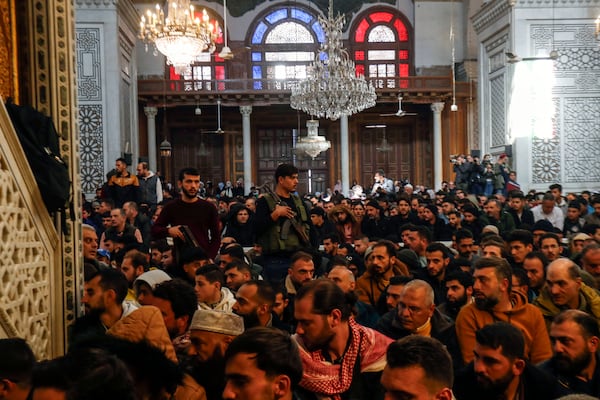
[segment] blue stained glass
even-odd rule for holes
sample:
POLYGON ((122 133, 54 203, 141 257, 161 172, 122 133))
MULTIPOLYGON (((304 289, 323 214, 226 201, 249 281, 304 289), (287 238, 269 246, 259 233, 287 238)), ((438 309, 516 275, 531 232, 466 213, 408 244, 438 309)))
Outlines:
POLYGON ((316 35, 319 43, 324 43, 325 41, 325 33, 319 22, 315 22, 312 26, 312 28, 316 35))
POLYGON ((268 28, 268 27, 264 22, 260 22, 255 31, 252 38, 252 44, 261 44, 263 40, 263 37, 268 28))
POLYGON ((285 9, 280 9, 273 12, 264 18, 271 24, 274 24, 279 21, 283 19, 287 18, 287 9, 283 8, 285 9))
POLYGON ((253 84, 254 91, 255 90, 262 90, 262 82, 260 81, 255 81, 253 84))
POLYGON ((253 72, 253 79, 262 79, 262 67, 260 66, 253 66, 252 70, 253 72))
POLYGON ((291 9, 291 14, 292 18, 298 19, 302 21, 307 24, 311 22, 313 20, 313 16, 309 14, 304 11, 294 8, 291 9))
POLYGON ((319 55, 319 59, 322 61, 326 61, 328 58, 328 54, 325 52, 320 52, 319 55))
POLYGON ((258 52, 252 52, 252 61, 254 62, 258 62, 262 61, 262 53, 258 52))

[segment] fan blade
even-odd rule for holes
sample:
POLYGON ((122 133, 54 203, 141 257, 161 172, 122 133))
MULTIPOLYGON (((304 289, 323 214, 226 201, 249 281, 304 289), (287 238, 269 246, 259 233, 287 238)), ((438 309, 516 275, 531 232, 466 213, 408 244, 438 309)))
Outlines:
POLYGON ((381 117, 395 116, 399 116, 399 114, 397 113, 392 113, 390 114, 380 114, 381 117))

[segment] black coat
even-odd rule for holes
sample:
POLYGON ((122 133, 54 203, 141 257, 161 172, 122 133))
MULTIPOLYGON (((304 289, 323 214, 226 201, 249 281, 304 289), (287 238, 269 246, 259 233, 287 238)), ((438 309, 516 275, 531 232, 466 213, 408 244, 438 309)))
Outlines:
MULTIPOLYGON (((531 364, 526 364, 524 371, 520 377, 523 393, 522 398, 526 399, 545 400, 550 400, 555 399, 567 394, 557 383, 555 379, 545 372, 531 364)), ((494 396, 485 392, 477 383, 477 379, 474 370, 474 363, 472 362, 462 370, 456 374, 453 390, 454 394, 458 400, 482 400, 480 399, 493 400, 496 398, 504 398, 499 396, 494 396)))
MULTIPOLYGON (((435 309, 431 319, 431 337, 435 338, 445 345, 452 358, 454 370, 458 370, 464 365, 457 338, 454 323, 449 317, 441 313, 439 310, 435 309)), ((384 314, 376 325, 375 329, 385 335, 395 340, 402 338, 412 333, 403 328, 398 317, 397 308, 384 314)))

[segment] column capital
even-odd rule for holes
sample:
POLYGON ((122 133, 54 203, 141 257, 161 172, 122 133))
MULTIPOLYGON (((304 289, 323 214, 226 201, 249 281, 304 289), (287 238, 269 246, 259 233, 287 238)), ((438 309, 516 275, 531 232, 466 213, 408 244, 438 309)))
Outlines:
POLYGON ((244 116, 249 116, 252 112, 252 106, 240 106, 240 113, 244 116))
POLYGON ((154 118, 157 114, 157 107, 144 107, 144 112, 146 116, 150 118, 154 118))
POLYGON ((442 112, 444 108, 445 104, 442 102, 436 102, 431 104, 431 110, 436 114, 438 114, 442 112))

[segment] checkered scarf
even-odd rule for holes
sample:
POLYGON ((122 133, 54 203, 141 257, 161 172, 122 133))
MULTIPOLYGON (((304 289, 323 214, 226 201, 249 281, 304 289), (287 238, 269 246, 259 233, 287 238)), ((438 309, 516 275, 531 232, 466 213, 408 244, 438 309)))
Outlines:
POLYGON ((360 359, 360 372, 375 372, 383 370, 386 364, 386 351, 388 346, 393 340, 373 330, 359 325, 351 316, 349 320, 350 332, 352 338, 351 342, 343 357, 341 364, 332 364, 326 361, 321 350, 311 352, 306 349, 299 335, 293 335, 299 345, 300 353, 304 371, 300 386, 316 394, 320 398, 328 398, 339 400, 342 394, 349 390, 351 385, 356 361, 360 359))

